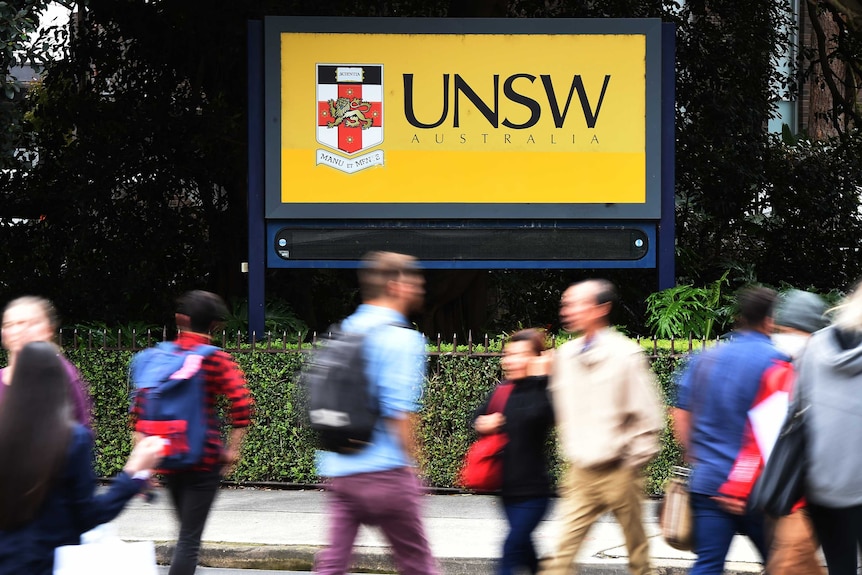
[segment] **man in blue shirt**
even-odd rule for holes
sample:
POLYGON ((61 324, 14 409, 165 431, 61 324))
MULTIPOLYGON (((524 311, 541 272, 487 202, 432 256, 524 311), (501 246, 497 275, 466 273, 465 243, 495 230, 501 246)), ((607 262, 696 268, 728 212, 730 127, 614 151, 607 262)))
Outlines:
POLYGON ((426 365, 425 342, 421 334, 409 328, 408 316, 421 308, 424 298, 424 281, 413 257, 387 252, 373 252, 366 255, 358 275, 363 304, 341 326, 345 332, 366 333, 366 375, 377 393, 381 413, 368 446, 353 455, 319 451, 317 457, 319 475, 328 478, 330 521, 328 547, 317 556, 315 571, 321 575, 344 575, 349 569, 353 544, 360 524, 378 526, 390 542, 398 571, 414 575, 438 575, 438 568, 432 556, 421 518, 421 487, 414 470, 414 432, 426 365))
POLYGON ((762 376, 776 359, 788 359, 772 343, 770 336, 774 328, 773 312, 777 299, 775 292, 765 288, 751 288, 742 292, 738 298, 739 312, 736 331, 729 341, 694 357, 678 382, 677 404, 673 411, 674 431, 693 467, 690 489, 694 521, 696 563, 691 571, 692 575, 720 575, 724 570, 725 557, 735 533, 745 534, 751 539, 765 560, 767 553, 762 516, 747 513, 744 500, 737 500, 720 495, 719 489, 726 481, 741 449, 749 411, 759 389, 762 376))

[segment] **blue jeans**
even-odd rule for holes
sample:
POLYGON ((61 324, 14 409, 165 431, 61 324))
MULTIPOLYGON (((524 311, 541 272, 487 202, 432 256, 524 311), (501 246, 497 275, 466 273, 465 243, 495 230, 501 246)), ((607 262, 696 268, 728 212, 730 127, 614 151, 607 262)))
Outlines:
POLYGON ((718 504, 707 495, 692 493, 691 500, 694 517, 694 530, 696 561, 689 575, 722 575, 726 556, 733 538, 738 533, 748 536, 758 550, 764 562, 767 554, 764 531, 764 520, 762 516, 753 514, 737 515, 729 513, 721 509, 718 504))
POLYGON ((536 498, 511 500, 503 499, 503 506, 510 530, 504 542, 503 551, 498 570, 498 575, 511 575, 523 567, 535 574, 538 570, 538 558, 532 540, 532 533, 543 517, 549 506, 549 497, 544 497, 536 498))

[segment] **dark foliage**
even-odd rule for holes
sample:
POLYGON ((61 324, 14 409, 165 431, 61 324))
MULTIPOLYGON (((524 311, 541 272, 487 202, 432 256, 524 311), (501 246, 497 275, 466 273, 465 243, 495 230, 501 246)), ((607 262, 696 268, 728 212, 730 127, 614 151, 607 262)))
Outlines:
MULTIPOLYGON (((817 144, 768 137, 765 128, 784 82, 774 65, 787 44, 785 3, 774 0, 735 1, 613 0, 469 0, 345 0, 323 3, 305 0, 237 2, 192 0, 180 3, 139 0, 89 0, 78 17, 66 55, 49 66, 43 80, 24 101, 5 103, 2 112, 10 114, 3 149, 22 148, 39 154, 15 163, 4 155, 4 165, 16 168, 0 172, 0 261, 4 261, 0 301, 28 292, 52 297, 70 321, 115 324, 137 320, 169 324, 174 296, 188 288, 210 288, 235 301, 246 295, 240 263, 246 259, 246 20, 264 15, 524 17, 653 17, 677 24, 677 271, 684 282, 704 286, 731 268, 776 285, 783 281, 826 289, 843 287, 859 274, 859 138, 851 128, 835 143, 817 144)), ((622 287, 626 306, 617 320, 639 332, 644 298, 657 287, 652 272, 550 270, 455 273, 429 279, 429 311, 419 320, 426 332, 465 333, 555 323, 559 292, 568 282, 592 275, 609 275, 622 287)), ((267 291, 291 302, 298 316, 313 329, 322 329, 354 305, 355 285, 350 272, 272 272, 267 291)), ((32 27, 45 2, 27 2, 30 11, 17 24, 32 27)), ((858 44, 850 34, 834 56, 850 58, 858 44)), ((0 11, 3 24, 18 16, 0 11)), ((0 29, 6 39, 14 26, 0 29)))

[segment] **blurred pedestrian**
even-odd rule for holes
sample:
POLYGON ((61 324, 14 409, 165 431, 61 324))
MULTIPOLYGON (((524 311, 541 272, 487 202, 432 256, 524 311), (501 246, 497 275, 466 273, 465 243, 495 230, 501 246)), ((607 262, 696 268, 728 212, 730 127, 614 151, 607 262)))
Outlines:
MULTIPOLYGON (((819 545, 805 504, 801 501, 789 515, 778 518, 773 529, 766 572, 777 575, 816 575, 825 573, 818 552, 819 545)), ((775 313, 775 331, 772 338, 778 348, 791 357, 794 364, 803 351, 811 335, 828 325, 826 302, 817 294, 799 290, 789 290, 780 300, 775 313)), ((792 388, 781 391, 792 393, 792 388)))
POLYGON ((695 575, 720 575, 724 570, 725 558, 734 535, 739 532, 750 537, 765 562, 768 550, 764 530, 764 516, 746 511, 745 499, 723 495, 719 490, 730 475, 734 464, 742 449, 749 412, 759 391, 763 376, 776 360, 788 360, 769 339, 774 327, 773 317, 777 296, 773 290, 757 287, 743 290, 738 297, 739 314, 736 319, 736 329, 728 341, 694 356, 680 378, 676 406, 673 410, 674 431, 693 467, 690 483, 691 501, 694 514, 694 549, 697 559, 691 573, 695 575))
MULTIPOLYGON (((780 432, 795 379, 794 365, 790 362, 777 360, 764 372, 759 390, 748 413, 748 422, 745 428, 741 447, 727 480, 718 489, 722 496, 746 502, 780 432)), ((817 552, 818 546, 803 500, 795 506, 791 514, 783 517, 767 519, 767 532, 771 533, 766 571, 771 574, 794 575, 814 575, 825 572, 817 552)), ((777 347, 795 361, 812 333, 827 326, 825 301, 816 294, 798 290, 791 290, 781 296, 775 311, 773 341, 777 347)))
POLYGON ((607 280, 593 279, 574 284, 564 292, 561 303, 560 318, 564 329, 581 335, 561 346, 554 355, 550 389, 563 456, 569 464, 561 489, 562 530, 553 557, 547 560, 541 571, 550 575, 567 575, 590 527, 606 512, 613 512, 622 528, 629 556, 629 570, 634 575, 645 575, 651 572, 647 540, 642 521, 643 482, 642 469, 659 450, 658 437, 664 422, 655 381, 642 348, 610 327, 610 314, 617 298, 615 287, 607 280))
POLYGON ((805 425, 807 461, 799 463, 807 466, 806 495, 810 517, 826 558, 829 575, 855 575, 857 571, 857 554, 862 543, 862 455, 855 450, 862 442, 862 290, 859 283, 835 310, 833 324, 811 336, 800 359, 796 389, 799 407, 807 407, 805 425))
MULTIPOLYGON (((181 469, 161 470, 179 521, 179 535, 170 564, 169 575, 192 575, 196 570, 204 527, 221 482, 222 475, 230 471, 239 460, 242 441, 250 423, 252 400, 243 372, 231 356, 221 349, 216 349, 202 358, 199 368, 204 374, 204 395, 202 409, 205 414, 206 435, 202 458, 197 462, 181 469), (224 445, 222 439, 222 422, 216 410, 220 395, 228 399, 231 430, 224 445)), ((225 320, 228 312, 222 297, 207 291, 195 290, 186 293, 178 299, 175 318, 179 333, 174 343, 179 351, 188 352, 211 343, 211 332, 225 320)), ((145 437, 138 425, 146 409, 144 395, 136 393, 130 413, 137 441, 145 437)))
POLYGON ((162 451, 162 443, 156 438, 140 442, 131 453, 123 469, 104 492, 96 493, 97 481, 92 467, 93 441, 90 431, 71 417, 71 404, 68 392, 68 376, 58 348, 52 343, 35 341, 16 350, 16 365, 11 384, 0 406, 0 575, 49 575, 53 571, 54 549, 59 546, 79 544, 81 534, 116 517, 129 499, 147 485, 151 468, 157 464, 162 451))
POLYGON ((508 439, 502 455, 503 480, 500 495, 509 527, 498 569, 499 575, 512 575, 526 569, 530 574, 538 571, 539 561, 531 535, 547 511, 553 490, 549 470, 548 438, 555 419, 547 390, 550 357, 542 356, 545 349, 545 333, 535 329, 525 329, 517 332, 510 337, 504 347, 501 363, 504 377, 502 384, 513 386, 502 412, 488 413, 493 392, 476 411, 474 426, 479 434, 505 433, 508 439))
MULTIPOLYGON (((59 328, 59 317, 52 302, 44 298, 33 296, 23 296, 9 302, 4 309, 2 320, 2 344, 8 353, 8 366, 0 370, 0 379, 4 385, 0 385, 0 401, 2 401, 7 387, 12 381, 18 354, 26 344, 39 341, 52 342, 56 339, 59 328)), ((72 400, 73 413, 75 420, 89 428, 91 427, 91 405, 87 385, 74 365, 61 355, 60 360, 68 376, 69 390, 72 400)))
POLYGON ((378 526, 390 543, 398 572, 410 575, 438 575, 438 568, 432 555, 421 517, 421 487, 415 471, 417 415, 425 372, 425 342, 421 334, 409 328, 408 315, 420 310, 424 300, 424 280, 414 257, 388 252, 373 252, 365 255, 358 273, 362 304, 340 324, 343 332, 365 334, 366 377, 377 393, 380 411, 369 445, 354 453, 318 452, 318 473, 328 480, 329 546, 316 556, 315 571, 321 575, 344 575, 350 569, 353 544, 360 524, 378 526))

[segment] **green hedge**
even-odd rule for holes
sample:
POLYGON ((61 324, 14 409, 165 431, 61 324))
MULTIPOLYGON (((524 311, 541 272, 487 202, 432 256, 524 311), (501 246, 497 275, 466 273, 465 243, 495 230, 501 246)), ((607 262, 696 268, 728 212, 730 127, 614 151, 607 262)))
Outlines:
MULTIPOLYGON (((313 436, 302 423, 302 406, 296 383, 296 375, 306 354, 297 353, 295 346, 284 351, 244 351, 233 354, 246 374, 256 405, 254 422, 247 435, 240 464, 228 479, 243 482, 315 483, 313 436)), ((468 353, 448 353, 435 347, 430 358, 427 385, 422 401, 421 422, 419 437, 422 447, 420 464, 423 477, 429 486, 443 488, 454 487, 461 460, 473 436, 469 423, 473 410, 491 390, 499 378, 499 357, 480 348, 468 353)), ((127 409, 129 392, 126 368, 133 353, 127 350, 67 349, 67 355, 79 368, 89 383, 94 402, 96 437, 96 471, 101 476, 111 476, 120 469, 130 448, 127 409)), ((647 469, 647 492, 652 495, 659 494, 672 466, 681 462, 681 451, 667 429, 664 434, 662 451, 647 469)), ((659 346, 652 362, 666 402, 672 402, 671 375, 679 360, 664 346, 659 346)), ((552 442, 549 448, 555 460, 555 473, 559 475, 560 463, 552 442)), ((654 350, 653 343, 644 344, 651 354, 654 350)))

